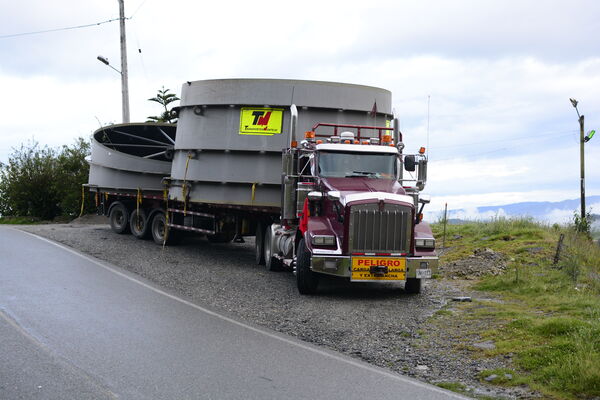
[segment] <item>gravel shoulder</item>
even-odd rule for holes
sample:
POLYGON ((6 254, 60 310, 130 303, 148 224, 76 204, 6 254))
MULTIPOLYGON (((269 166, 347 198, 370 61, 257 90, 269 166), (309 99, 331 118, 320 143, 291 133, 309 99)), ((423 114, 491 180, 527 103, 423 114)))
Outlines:
POLYGON ((18 228, 59 242, 141 276, 188 300, 245 321, 296 337, 303 340, 341 352, 379 366, 432 383, 458 382, 466 386, 467 394, 477 397, 487 396, 495 398, 528 398, 534 395, 520 388, 504 388, 481 383, 477 377, 481 370, 508 367, 510 360, 475 357, 465 344, 476 344, 480 338, 461 336, 460 322, 452 318, 438 318, 438 310, 458 310, 459 305, 450 300, 457 296, 472 296, 475 301, 486 294, 470 291, 463 281, 440 279, 427 281, 420 295, 405 294, 402 284, 351 284, 333 279, 327 280, 316 296, 301 296, 296 289, 295 278, 291 272, 270 272, 254 263, 254 241, 248 238, 245 243, 211 244, 204 238, 186 238, 180 246, 162 248, 151 241, 139 240, 130 235, 119 235, 112 232, 107 224, 96 224, 104 220, 92 218, 82 223, 22 226, 18 228))

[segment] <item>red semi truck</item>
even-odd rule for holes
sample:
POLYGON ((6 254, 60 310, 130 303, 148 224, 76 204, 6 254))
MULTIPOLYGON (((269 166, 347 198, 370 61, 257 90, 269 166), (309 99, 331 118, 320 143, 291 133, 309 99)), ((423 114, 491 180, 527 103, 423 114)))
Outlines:
POLYGON ((420 293, 423 280, 435 274, 438 263, 432 231, 423 218, 422 209, 430 200, 421 194, 426 182, 427 158, 422 148, 418 154, 404 154, 402 136, 391 113, 368 106, 360 95, 364 93, 377 95, 381 105, 390 93, 381 89, 360 86, 301 81, 246 80, 242 81, 199 81, 197 91, 184 87, 177 128, 138 123, 135 135, 131 134, 132 126, 122 125, 103 128, 96 132, 96 156, 93 147, 89 188, 95 194, 101 212, 109 216, 113 230, 122 234, 129 230, 139 238, 151 237, 161 245, 173 243, 183 232, 205 234, 211 242, 243 241, 244 236, 255 236, 256 262, 272 270, 288 268, 295 272, 299 293, 315 294, 321 277, 327 275, 358 282, 404 282, 405 292, 420 293), (289 83, 294 89, 303 88, 312 95, 303 99, 300 95, 292 105, 273 103, 272 90, 263 99, 260 90, 266 85, 282 91, 289 83), (111 161, 117 151, 124 150, 144 160, 143 169, 130 159, 111 161), (136 175, 126 175, 132 171, 147 180, 144 186, 135 186, 136 175), (317 102, 335 93, 328 101, 335 104, 328 108, 317 102), (118 137, 129 139, 128 146, 117 147, 118 137), (215 98, 214 85, 225 94, 215 98), (364 124, 378 119, 384 124, 364 124), (324 87, 323 96, 313 96, 324 87), (120 162, 123 166, 118 172, 113 171, 120 162), (318 120, 329 116, 334 121, 318 120), (310 127, 300 135, 301 127, 310 127), (253 99, 244 98, 247 91, 253 99), (342 109, 338 105, 353 106, 342 109))

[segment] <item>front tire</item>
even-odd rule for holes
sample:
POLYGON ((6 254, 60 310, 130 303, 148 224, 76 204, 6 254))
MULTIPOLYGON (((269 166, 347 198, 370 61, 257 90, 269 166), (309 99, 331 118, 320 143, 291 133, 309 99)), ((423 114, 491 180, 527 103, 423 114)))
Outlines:
POLYGON ((298 247, 296 267, 296 271, 297 285, 299 293, 305 295, 315 294, 317 290, 319 281, 319 275, 310 269, 311 259, 311 255, 306 247, 304 239, 301 239, 298 247))
POLYGON ((124 234, 129 232, 129 212, 127 208, 124 204, 120 202, 116 202, 110 209, 109 218, 110 225, 112 230, 118 234, 124 234))
POLYGON ((265 265, 264 250, 264 231, 262 223, 258 223, 256 228, 255 239, 255 260, 257 265, 265 265))
POLYGON ((263 245, 264 249, 264 255, 265 265, 268 271, 280 271, 282 268, 282 263, 280 259, 274 257, 271 246, 272 240, 272 234, 271 225, 267 225, 264 236, 264 241, 263 245))
POLYGON ((411 294, 419 294, 421 291, 421 285, 422 281, 421 279, 411 278, 407 278, 405 285, 405 292, 411 294))

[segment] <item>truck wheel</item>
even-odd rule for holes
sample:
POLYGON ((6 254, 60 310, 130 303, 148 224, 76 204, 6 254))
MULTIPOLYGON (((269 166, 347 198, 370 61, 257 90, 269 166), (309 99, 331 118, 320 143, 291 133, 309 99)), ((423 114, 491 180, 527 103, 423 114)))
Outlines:
POLYGON ((134 209, 131 213, 130 219, 129 223, 131 232, 136 238, 141 239, 149 239, 150 230, 148 226, 148 219, 146 213, 143 209, 139 209, 139 214, 137 209, 134 209))
POLYGON ((405 292, 411 294, 419 294, 421 291, 421 284, 422 280, 421 279, 411 278, 407 278, 405 285, 405 292))
POLYGON ((109 218, 110 225, 112 230, 117 233, 120 234, 128 233, 129 229, 129 212, 123 203, 117 201, 112 207, 110 211, 109 218))
POLYGON ((271 225, 267 225, 264 236, 264 240, 263 244, 264 250, 263 254, 264 254, 265 265, 268 271, 280 271, 282 268, 282 261, 275 257, 274 258, 271 246, 272 238, 271 225))
POLYGON ((258 223, 256 228, 255 239, 255 260, 257 265, 265 265, 264 250, 264 231, 262 223, 258 223))
POLYGON ((297 287, 300 294, 307 295, 316 293, 319 281, 319 275, 310 269, 311 255, 306 247, 304 239, 301 239, 298 248, 296 268, 297 287))
POLYGON ((172 245, 177 243, 181 237, 179 232, 169 229, 166 223, 166 218, 164 212, 157 212, 152 219, 151 230, 152 237, 155 243, 162 245, 172 245), (165 243, 165 234, 167 239, 165 243))

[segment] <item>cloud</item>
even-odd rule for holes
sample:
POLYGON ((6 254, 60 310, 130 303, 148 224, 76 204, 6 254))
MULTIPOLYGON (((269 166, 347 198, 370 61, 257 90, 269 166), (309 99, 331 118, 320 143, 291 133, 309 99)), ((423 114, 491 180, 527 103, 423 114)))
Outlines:
MULTIPOLYGON (((433 196, 432 210, 447 201, 455 208, 507 203, 539 197, 574 198, 578 193, 578 119, 567 98, 577 97, 588 127, 600 127, 600 96, 600 42, 595 39, 600 27, 600 3, 593 1, 549 2, 521 1, 485 2, 463 0, 410 2, 306 1, 301 4, 281 2, 175 2, 167 7, 156 1, 131 0, 126 3, 126 15, 136 14, 127 23, 132 120, 142 121, 159 111, 147 100, 163 85, 179 93, 183 81, 233 77, 253 77, 327 80, 378 86, 391 90, 409 153, 427 144, 430 158, 428 190, 433 196), (430 95, 430 117, 428 122, 427 99, 430 95)), ((0 97, 0 106, 10 117, 0 120, 0 161, 6 161, 10 149, 31 138, 52 146, 70 143, 76 136, 87 136, 102 123, 121 121, 120 76, 95 59, 101 53, 120 69, 118 23, 111 23, 92 28, 1 40, 0 84, 10 96, 0 97)), ((49 5, 41 0, 31 0, 11 5, 11 12, 0 15, 3 34, 103 21, 117 16, 117 3, 94 0, 82 4, 58 0, 49 5)), ((600 160, 596 139, 586 144, 588 191, 600 191, 600 160)))

